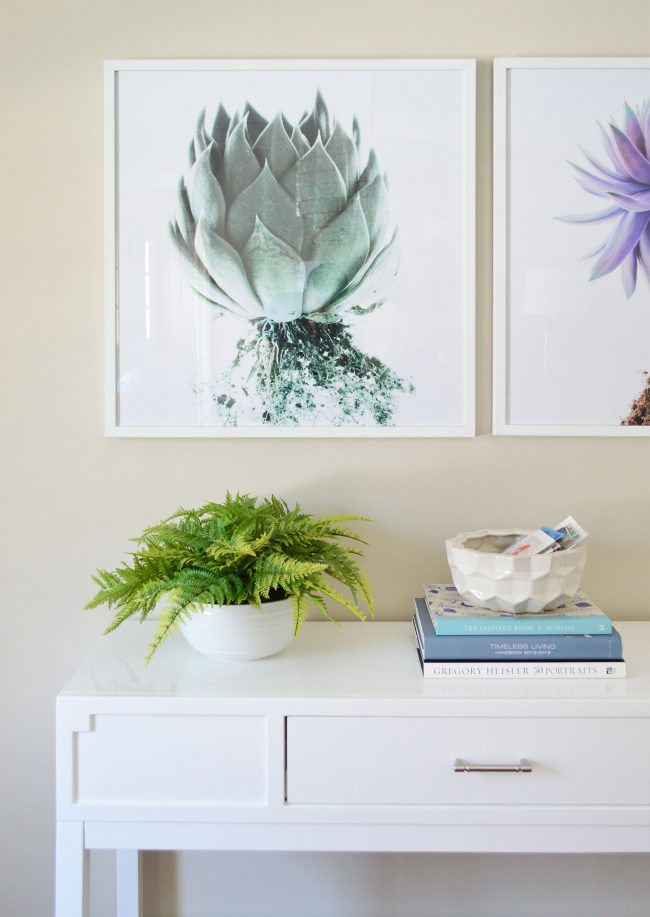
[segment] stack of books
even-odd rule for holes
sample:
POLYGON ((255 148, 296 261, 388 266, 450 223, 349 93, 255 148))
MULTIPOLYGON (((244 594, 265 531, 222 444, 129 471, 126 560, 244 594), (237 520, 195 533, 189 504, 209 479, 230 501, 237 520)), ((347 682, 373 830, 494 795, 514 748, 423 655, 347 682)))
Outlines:
POLYGON ((621 637, 608 616, 581 593, 576 594, 571 602, 552 610, 535 613, 505 613, 474 605, 462 598, 453 586, 432 584, 424 587, 424 598, 416 598, 413 620, 418 657, 424 677, 443 679, 518 678, 618 678, 626 676, 621 637))

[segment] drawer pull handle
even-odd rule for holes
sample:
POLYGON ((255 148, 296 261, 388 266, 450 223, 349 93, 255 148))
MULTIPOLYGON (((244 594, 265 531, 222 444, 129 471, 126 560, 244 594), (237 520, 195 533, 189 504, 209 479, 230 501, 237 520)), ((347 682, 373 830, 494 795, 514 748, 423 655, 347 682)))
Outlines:
POLYGON ((473 772, 486 773, 504 772, 519 773, 532 773, 532 763, 526 759, 522 758, 518 763, 512 764, 474 764, 463 759, 457 758, 454 763, 454 771, 458 773, 462 772, 469 773, 473 772))

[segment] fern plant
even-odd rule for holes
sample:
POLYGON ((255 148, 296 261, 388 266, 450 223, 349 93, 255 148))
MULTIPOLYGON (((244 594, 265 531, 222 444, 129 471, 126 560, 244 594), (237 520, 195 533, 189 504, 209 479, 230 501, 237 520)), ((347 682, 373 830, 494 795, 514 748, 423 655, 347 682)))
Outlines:
POLYGON ((356 559, 363 553, 340 539, 364 543, 358 533, 345 527, 345 523, 365 517, 340 515, 317 518, 303 512, 298 504, 291 510, 285 502, 275 497, 259 500, 253 496, 227 493, 224 503, 208 503, 195 509, 179 509, 174 515, 147 529, 133 541, 139 545, 130 558, 114 570, 98 569, 92 578, 99 590, 85 607, 92 608, 106 604, 115 614, 105 633, 109 633, 133 615, 145 621, 163 597, 168 600, 147 657, 147 661, 176 626, 207 605, 233 605, 248 604, 261 609, 264 603, 290 597, 294 612, 294 633, 298 632, 311 602, 328 620, 334 620, 325 603, 331 598, 361 620, 375 616, 371 588, 356 559), (334 583, 341 583, 349 592, 349 598, 342 594, 334 583))

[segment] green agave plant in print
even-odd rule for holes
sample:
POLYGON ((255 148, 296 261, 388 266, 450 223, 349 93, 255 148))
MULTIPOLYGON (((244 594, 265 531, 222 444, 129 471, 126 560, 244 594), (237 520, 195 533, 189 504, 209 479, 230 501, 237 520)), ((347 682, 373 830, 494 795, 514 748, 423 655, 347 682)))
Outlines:
POLYGON ((261 423, 280 425, 391 424, 398 394, 413 388, 376 357, 357 348, 349 324, 350 316, 369 315, 383 304, 399 267, 398 231, 390 214, 387 181, 373 149, 362 163, 360 129, 355 117, 351 137, 331 114, 319 92, 313 109, 293 125, 280 111, 267 121, 247 102, 241 115, 230 116, 221 104, 210 128, 202 111, 190 147, 190 167, 179 186, 177 215, 171 226, 172 239, 183 261, 191 288, 218 314, 235 316, 242 321, 242 334, 228 370, 222 373, 211 394, 215 410, 226 424, 261 423))

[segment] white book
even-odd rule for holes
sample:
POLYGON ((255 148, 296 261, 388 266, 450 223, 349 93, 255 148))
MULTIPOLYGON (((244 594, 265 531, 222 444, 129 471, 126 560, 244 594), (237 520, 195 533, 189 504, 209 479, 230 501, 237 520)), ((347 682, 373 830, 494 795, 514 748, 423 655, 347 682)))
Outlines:
POLYGON ((623 661, 527 661, 445 662, 424 660, 419 646, 415 646, 424 678, 465 680, 500 679, 600 679, 625 678, 627 664, 623 661))

